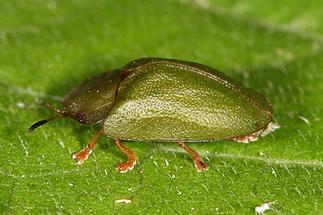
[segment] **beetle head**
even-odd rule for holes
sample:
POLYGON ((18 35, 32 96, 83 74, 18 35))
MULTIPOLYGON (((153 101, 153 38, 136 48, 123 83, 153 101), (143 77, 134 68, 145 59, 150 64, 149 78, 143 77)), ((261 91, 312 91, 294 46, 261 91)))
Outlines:
POLYGON ((70 117, 79 122, 83 124, 90 124, 99 123, 107 117, 110 110, 113 106, 116 98, 119 84, 123 76, 121 70, 114 70, 116 71, 100 73, 94 76, 89 79, 84 81, 79 85, 74 88, 66 95, 62 101, 63 108, 61 109, 54 107, 47 103, 43 104, 57 113, 56 115, 44 120, 35 123, 30 127, 28 131, 31 132, 36 128, 48 122, 58 118, 66 117, 70 117))

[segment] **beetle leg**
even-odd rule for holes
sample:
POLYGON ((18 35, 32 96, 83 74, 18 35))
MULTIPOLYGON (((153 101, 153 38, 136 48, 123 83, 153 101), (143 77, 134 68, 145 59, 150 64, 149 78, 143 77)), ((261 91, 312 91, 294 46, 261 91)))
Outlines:
POLYGON ((74 153, 72 157, 73 157, 74 160, 76 160, 78 165, 81 165, 88 157, 91 153, 96 144, 99 139, 104 133, 104 129, 102 128, 101 128, 92 139, 83 149, 78 152, 74 153))
POLYGON ((205 163, 203 161, 200 156, 196 151, 189 147, 185 145, 182 141, 178 141, 177 144, 187 152, 192 158, 194 162, 195 166, 196 167, 198 172, 201 172, 202 170, 206 170, 208 169, 208 165, 205 163))
POLYGON ((241 136, 232 138, 234 141, 242 143, 246 143, 253 142, 257 140, 259 135, 262 132, 257 131, 259 132, 255 132, 251 134, 245 136, 241 136))
POLYGON ((250 134, 243 136, 235 137, 231 139, 235 141, 237 142, 246 143, 252 142, 257 140, 259 136, 264 136, 279 128, 280 126, 278 124, 271 122, 267 125, 267 127, 250 134))
POLYGON ((135 153, 128 148, 122 144, 120 139, 115 139, 116 146, 117 146, 119 150, 123 152, 128 158, 129 159, 125 162, 122 162, 117 165, 117 170, 123 173, 127 172, 128 170, 132 170, 136 164, 136 157, 135 153))

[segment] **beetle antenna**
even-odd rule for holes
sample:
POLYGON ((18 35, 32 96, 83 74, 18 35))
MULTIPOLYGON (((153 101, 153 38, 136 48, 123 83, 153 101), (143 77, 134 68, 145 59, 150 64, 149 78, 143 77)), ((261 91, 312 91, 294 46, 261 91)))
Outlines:
POLYGON ((66 117, 66 113, 65 111, 55 107, 47 102, 45 101, 41 104, 46 107, 52 110, 58 114, 46 119, 39 121, 33 124, 28 130, 29 134, 30 133, 35 129, 47 123, 48 122, 59 118, 66 117))
POLYGON ((28 130, 29 134, 30 133, 35 129, 40 126, 45 124, 50 121, 60 118, 65 117, 64 115, 56 115, 54 116, 53 116, 47 119, 39 121, 33 124, 28 130))
POLYGON ((65 115, 65 111, 53 106, 54 105, 49 104, 49 103, 45 101, 41 104, 46 107, 47 107, 47 108, 52 110, 57 113, 61 115, 65 115))

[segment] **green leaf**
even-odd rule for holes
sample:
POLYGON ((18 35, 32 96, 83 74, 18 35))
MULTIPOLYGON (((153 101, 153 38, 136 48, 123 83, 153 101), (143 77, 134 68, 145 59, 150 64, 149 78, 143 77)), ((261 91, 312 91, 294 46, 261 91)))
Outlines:
POLYGON ((264 4, 257 1, 180 1, 161 0, 149 1, 42 1, 30 0, 26 1, 1 1, 0 6, 0 188, 0 214, 38 213, 155 214, 229 214, 254 214, 255 207, 271 202, 269 213, 278 214, 318 214, 323 212, 323 97, 322 4, 299 0, 276 6, 276 1, 268 1, 264 4), (149 56, 166 57, 198 62, 218 69, 267 96, 273 103, 275 121, 281 125, 280 129, 254 143, 243 144, 227 141, 189 144, 201 154, 210 166, 210 171, 200 173, 196 171, 190 158, 176 144, 125 142, 127 146, 137 153, 139 163, 134 170, 125 174, 117 173, 115 164, 125 159, 109 138, 102 138, 91 157, 79 168, 71 158, 72 153, 82 148, 97 130, 98 126, 86 127, 67 119, 54 122, 38 129, 33 134, 27 134, 26 129, 35 121, 53 114, 40 106, 41 101, 46 100, 55 104, 76 84, 88 77, 99 72, 119 68, 133 59, 149 56), (121 199, 132 200, 128 204, 115 202, 121 199))

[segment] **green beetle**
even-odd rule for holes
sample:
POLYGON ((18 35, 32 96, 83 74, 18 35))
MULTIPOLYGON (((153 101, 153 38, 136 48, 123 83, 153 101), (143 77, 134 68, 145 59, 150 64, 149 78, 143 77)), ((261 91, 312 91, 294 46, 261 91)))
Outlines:
POLYGON ((219 140, 232 140, 240 142, 255 141, 259 135, 275 129, 272 122, 272 107, 265 97, 243 86, 217 70, 197 63, 161 58, 146 58, 133 61, 124 67, 113 71, 99 74, 83 82, 68 93, 62 101, 63 109, 58 109, 45 102, 45 105, 55 111, 56 115, 45 120, 40 121, 34 124, 29 128, 30 132, 39 126, 57 118, 70 117, 84 124, 102 123, 102 127, 86 147, 72 156, 80 165, 90 154, 100 136, 104 134, 114 139, 118 148, 128 157, 128 161, 118 164, 117 169, 121 172, 132 170, 136 163, 136 154, 122 144, 121 140, 153 142, 175 142, 190 154, 198 171, 206 170, 208 165, 203 162, 198 153, 183 143, 188 142, 203 142, 219 140))

